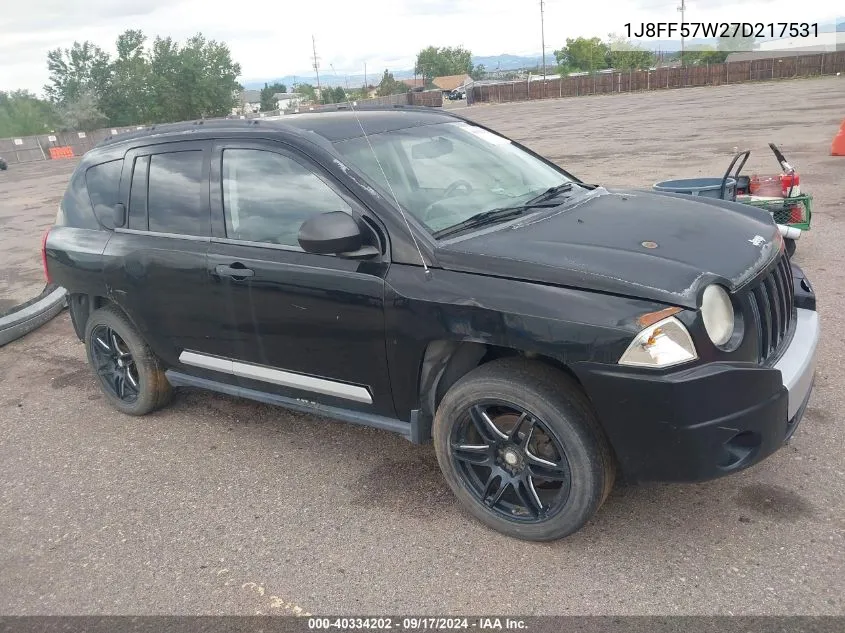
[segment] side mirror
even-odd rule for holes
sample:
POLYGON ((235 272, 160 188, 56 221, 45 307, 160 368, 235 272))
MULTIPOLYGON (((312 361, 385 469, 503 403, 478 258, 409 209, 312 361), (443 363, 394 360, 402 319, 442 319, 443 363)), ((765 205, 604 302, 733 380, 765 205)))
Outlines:
POLYGON ((371 246, 364 246, 362 233, 358 223, 348 214, 341 211, 324 213, 311 218, 301 225, 298 236, 298 241, 301 247, 307 252, 317 254, 332 254, 350 258, 368 258, 378 254, 378 250, 371 246))

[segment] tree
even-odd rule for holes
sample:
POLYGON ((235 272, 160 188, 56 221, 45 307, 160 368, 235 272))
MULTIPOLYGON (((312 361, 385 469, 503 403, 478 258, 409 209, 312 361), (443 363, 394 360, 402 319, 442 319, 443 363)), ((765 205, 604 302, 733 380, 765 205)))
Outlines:
POLYGON ((422 76, 426 85, 431 85, 432 80, 436 77, 441 76, 465 74, 471 74, 474 70, 472 62, 472 55, 470 51, 460 46, 456 47, 439 47, 429 46, 418 53, 415 65, 415 73, 422 76))
POLYGON ((145 47, 148 38, 139 30, 130 29, 119 35, 116 43, 117 55, 114 59, 91 42, 75 42, 71 48, 51 50, 46 57, 51 81, 44 89, 50 100, 72 119, 85 110, 93 116, 95 111, 104 116, 113 125, 174 121, 229 114, 234 103, 235 90, 240 87, 236 79, 242 69, 233 60, 226 44, 206 39, 200 32, 181 45, 169 38, 156 37, 148 51, 145 47))
POLYGON ((271 84, 265 83, 260 93, 261 103, 261 111, 270 111, 276 109, 276 101, 273 97, 274 94, 287 92, 286 84, 275 82, 271 84))
POLYGON ((395 79, 392 73, 385 69, 382 79, 378 86, 377 95, 380 96, 386 96, 405 93, 409 91, 408 85, 395 79))
POLYGON ((716 64, 725 62, 729 51, 721 51, 708 46, 701 46, 684 52, 684 63, 693 65, 712 64, 716 64))
POLYGON ((568 72, 591 72, 609 67, 609 57, 610 51, 609 46, 598 37, 588 39, 581 37, 575 39, 567 38, 565 47, 554 51, 555 57, 561 74, 568 72))
POLYGON ((333 91, 334 103, 345 103, 347 100, 347 96, 345 90, 340 86, 336 86, 333 91))
POLYGON ((56 104, 64 104, 76 101, 85 92, 91 92, 99 98, 104 92, 110 80, 111 71, 109 55, 100 48, 88 41, 81 43, 75 41, 71 48, 50 50, 47 55, 47 65, 50 72, 49 81, 44 90, 50 101, 56 104))
POLYGON ((610 38, 609 51, 610 67, 621 70, 634 70, 647 69, 653 66, 655 62, 655 56, 653 52, 634 44, 619 36, 611 35, 610 38))
POLYGON ((92 131, 106 124, 108 119, 103 112, 99 110, 97 98, 93 91, 88 90, 79 94, 76 99, 63 105, 59 112, 61 124, 60 129, 67 131, 92 131))
POLYGON ((44 133, 56 126, 58 118, 50 103, 40 99, 30 92, 23 90, 7 92, 0 91, 0 138, 15 136, 32 135, 44 133))
POLYGON ((470 73, 470 76, 475 80, 479 80, 483 78, 486 72, 486 68, 483 64, 479 64, 474 67, 470 73))
POLYGON ((313 85, 306 83, 299 83, 294 85, 295 90, 294 91, 302 95, 305 101, 316 101, 316 91, 313 85))
POLYGON ((108 119, 111 125, 126 126, 145 121, 151 107, 150 76, 150 67, 145 54, 144 45, 147 39, 141 30, 128 30, 118 36, 116 43, 117 57, 111 64, 110 71, 111 80, 99 100, 99 106, 108 119))

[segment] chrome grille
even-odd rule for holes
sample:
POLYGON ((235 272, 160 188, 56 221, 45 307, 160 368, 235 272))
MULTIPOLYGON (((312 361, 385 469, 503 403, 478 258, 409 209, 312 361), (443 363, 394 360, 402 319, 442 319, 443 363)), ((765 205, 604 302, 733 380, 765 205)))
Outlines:
POLYGON ((759 358, 760 362, 764 362, 778 354, 790 331, 794 317, 794 289, 790 263, 787 255, 782 254, 775 267, 750 290, 751 308, 757 322, 759 358))

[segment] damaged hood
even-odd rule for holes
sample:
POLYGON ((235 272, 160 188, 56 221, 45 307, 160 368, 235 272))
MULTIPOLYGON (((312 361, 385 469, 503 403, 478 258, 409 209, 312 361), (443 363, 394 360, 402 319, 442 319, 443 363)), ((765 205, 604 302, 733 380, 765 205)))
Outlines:
POLYGON ((442 267, 451 270, 508 277, 650 299, 690 308, 697 308, 699 294, 706 284, 717 282, 732 290, 749 280, 779 252, 783 241, 769 212, 746 205, 685 195, 631 190, 610 190, 600 187, 575 196, 554 209, 548 209, 445 241, 437 248, 437 260, 442 267))

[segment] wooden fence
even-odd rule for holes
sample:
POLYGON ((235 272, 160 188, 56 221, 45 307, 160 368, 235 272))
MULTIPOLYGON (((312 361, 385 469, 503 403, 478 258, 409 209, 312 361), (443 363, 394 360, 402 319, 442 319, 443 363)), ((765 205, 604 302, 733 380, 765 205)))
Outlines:
POLYGON ((467 91, 468 106, 477 103, 498 103, 549 98, 554 98, 703 86, 712 86, 747 82, 827 75, 845 72, 845 51, 799 56, 671 68, 665 67, 654 70, 612 72, 578 76, 539 78, 495 83, 473 84, 467 91))

